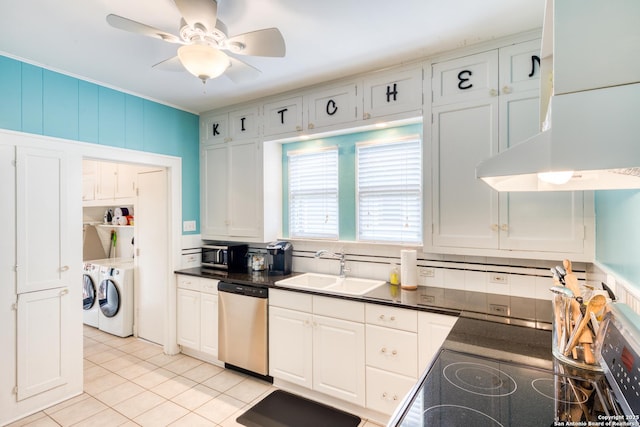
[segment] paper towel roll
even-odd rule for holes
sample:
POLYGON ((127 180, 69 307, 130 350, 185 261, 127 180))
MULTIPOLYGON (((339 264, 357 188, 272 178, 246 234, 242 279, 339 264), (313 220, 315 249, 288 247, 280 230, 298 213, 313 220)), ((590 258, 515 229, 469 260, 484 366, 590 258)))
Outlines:
POLYGON ((416 289, 418 284, 417 279, 417 254, 416 250, 401 250, 401 275, 400 280, 402 289, 416 289))

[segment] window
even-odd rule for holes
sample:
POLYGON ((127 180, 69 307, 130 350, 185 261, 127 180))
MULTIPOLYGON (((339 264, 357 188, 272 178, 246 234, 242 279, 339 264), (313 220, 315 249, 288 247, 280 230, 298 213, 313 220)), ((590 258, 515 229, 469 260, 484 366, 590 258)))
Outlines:
POLYGON ((338 151, 337 146, 319 151, 307 152, 288 152, 289 199, 289 235, 293 238, 315 238, 338 239, 338 151))
POLYGON ((358 241, 383 242, 422 243, 422 208, 421 144, 418 136, 387 142, 365 143, 357 145, 357 211, 358 241))

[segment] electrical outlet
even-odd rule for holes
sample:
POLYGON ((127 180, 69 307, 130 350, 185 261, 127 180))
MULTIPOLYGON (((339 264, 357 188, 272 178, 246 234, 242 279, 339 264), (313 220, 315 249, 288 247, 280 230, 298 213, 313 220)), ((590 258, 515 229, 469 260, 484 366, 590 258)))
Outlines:
POLYGON ((192 221, 184 221, 183 224, 183 231, 187 232, 190 231, 195 231, 196 229, 196 221, 194 220, 190 220, 192 221))
POLYGON ((417 270, 419 271, 419 276, 422 277, 434 277, 435 273, 435 272, 433 268, 425 267, 421 267, 417 270))
POLYGON ((502 284, 507 284, 508 282, 508 276, 505 274, 492 273, 489 280, 491 283, 502 284))

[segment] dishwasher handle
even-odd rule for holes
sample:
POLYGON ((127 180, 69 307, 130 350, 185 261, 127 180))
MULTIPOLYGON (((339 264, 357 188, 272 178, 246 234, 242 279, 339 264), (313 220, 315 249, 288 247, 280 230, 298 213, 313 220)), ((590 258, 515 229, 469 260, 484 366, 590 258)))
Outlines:
POLYGON ((249 285, 238 284, 220 281, 218 284, 218 291, 242 295, 244 296, 267 299, 268 297, 268 288, 249 285))

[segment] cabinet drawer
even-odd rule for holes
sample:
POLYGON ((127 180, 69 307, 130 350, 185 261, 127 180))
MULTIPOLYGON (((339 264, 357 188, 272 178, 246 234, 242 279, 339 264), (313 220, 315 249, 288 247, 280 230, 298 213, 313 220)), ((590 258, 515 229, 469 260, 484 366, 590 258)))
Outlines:
POLYGON ((357 322, 364 323, 364 303, 334 298, 314 296, 313 299, 313 313, 316 314, 334 318, 357 322))
POLYGON ((391 415, 401 402, 406 394, 410 391, 416 380, 412 378, 384 371, 370 367, 366 367, 366 407, 373 410, 386 414, 391 415))
POLYGON ((418 376, 418 359, 417 361, 418 349, 417 334, 409 332, 380 327, 372 325, 366 325, 366 365, 375 367, 415 378, 418 376))
POLYGON ((269 293, 269 305, 301 311, 310 312, 312 311, 312 295, 308 294, 278 290, 272 289, 269 293))
POLYGON ((181 275, 177 275, 177 287, 181 289, 187 289, 197 291, 201 291, 201 283, 199 278, 193 276, 181 275))
POLYGON ((210 279, 200 279, 200 288, 201 292, 209 294, 216 294, 218 293, 218 289, 217 289, 219 281, 218 280, 210 279))
POLYGON ((381 326, 413 332, 417 332, 417 311, 381 305, 367 304, 366 307, 366 323, 381 326))

